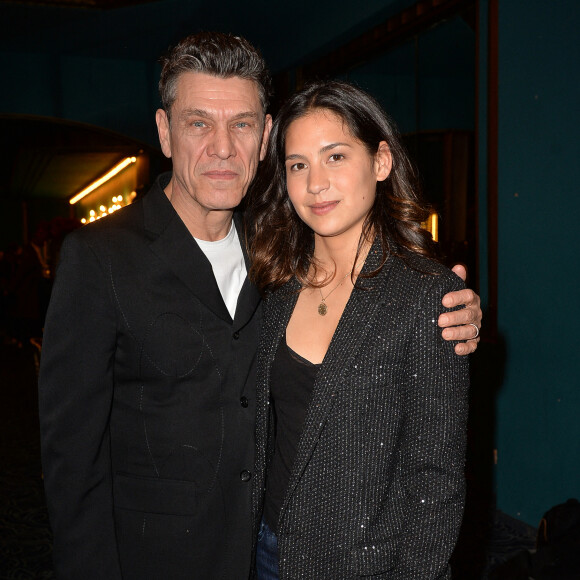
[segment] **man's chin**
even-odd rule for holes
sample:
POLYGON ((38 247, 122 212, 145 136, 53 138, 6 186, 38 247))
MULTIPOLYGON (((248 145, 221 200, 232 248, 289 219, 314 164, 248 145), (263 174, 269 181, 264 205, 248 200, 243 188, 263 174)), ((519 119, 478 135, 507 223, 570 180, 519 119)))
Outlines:
POLYGON ((224 191, 217 191, 213 196, 213 203, 209 204, 208 205, 217 211, 234 211, 242 202, 245 196, 238 193, 228 195, 224 195, 224 191))

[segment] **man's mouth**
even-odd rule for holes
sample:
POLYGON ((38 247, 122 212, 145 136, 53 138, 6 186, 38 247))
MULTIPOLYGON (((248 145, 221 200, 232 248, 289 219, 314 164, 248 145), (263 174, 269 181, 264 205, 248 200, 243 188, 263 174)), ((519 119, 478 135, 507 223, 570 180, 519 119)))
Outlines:
POLYGON ((210 170, 212 171, 207 171, 202 174, 209 179, 222 180, 231 180, 237 178, 238 174, 236 172, 228 170, 210 170))

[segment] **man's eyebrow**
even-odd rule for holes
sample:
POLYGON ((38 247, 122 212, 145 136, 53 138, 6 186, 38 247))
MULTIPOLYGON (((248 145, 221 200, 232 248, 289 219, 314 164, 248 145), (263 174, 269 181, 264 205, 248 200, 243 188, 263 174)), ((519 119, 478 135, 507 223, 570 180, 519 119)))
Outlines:
POLYGON ((191 109, 187 108, 182 111, 180 116, 183 118, 198 117, 206 118, 207 119, 211 118, 210 113, 202 109, 196 109, 198 108, 191 109))
POLYGON ((231 116, 231 120, 237 120, 245 118, 250 118, 258 120, 257 119, 259 118, 257 113, 254 111, 244 111, 246 112, 242 112, 238 113, 232 117, 231 116))
MULTIPOLYGON (((203 109, 194 108, 192 109, 187 108, 182 111, 181 117, 185 119, 193 117, 198 117, 206 119, 210 119, 214 116, 209 112, 203 109)), ((244 111, 237 113, 228 119, 235 121, 241 119, 246 119, 250 118, 253 119, 258 120, 258 114, 254 111, 244 111)))

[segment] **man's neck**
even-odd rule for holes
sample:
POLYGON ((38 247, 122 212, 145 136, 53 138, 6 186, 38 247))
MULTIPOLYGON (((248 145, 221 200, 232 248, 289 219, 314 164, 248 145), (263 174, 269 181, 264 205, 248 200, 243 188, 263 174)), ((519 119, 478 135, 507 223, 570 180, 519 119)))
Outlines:
POLYGON ((233 210, 206 210, 192 200, 174 190, 172 186, 173 181, 170 182, 164 191, 174 208, 192 236, 195 238, 208 241, 217 241, 225 238, 229 232, 231 227, 233 216, 233 210))

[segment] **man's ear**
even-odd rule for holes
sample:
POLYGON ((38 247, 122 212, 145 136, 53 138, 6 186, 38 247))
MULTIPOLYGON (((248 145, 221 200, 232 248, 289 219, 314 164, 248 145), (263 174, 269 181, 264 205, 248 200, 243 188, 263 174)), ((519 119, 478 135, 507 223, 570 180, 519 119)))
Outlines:
POLYGON ((164 109, 158 109, 156 112, 156 122, 158 130, 159 139, 161 147, 163 153, 167 158, 171 158, 171 146, 170 133, 169 120, 166 113, 164 109))
POLYGON ((268 141, 272 126, 272 117, 269 113, 265 116, 264 131, 263 129, 262 141, 260 149, 260 153, 259 160, 262 161, 265 157, 266 154, 268 141))
POLYGON ((375 169, 377 181, 384 181, 390 174, 392 167, 392 155, 389 147, 386 141, 380 141, 375 157, 375 169))

